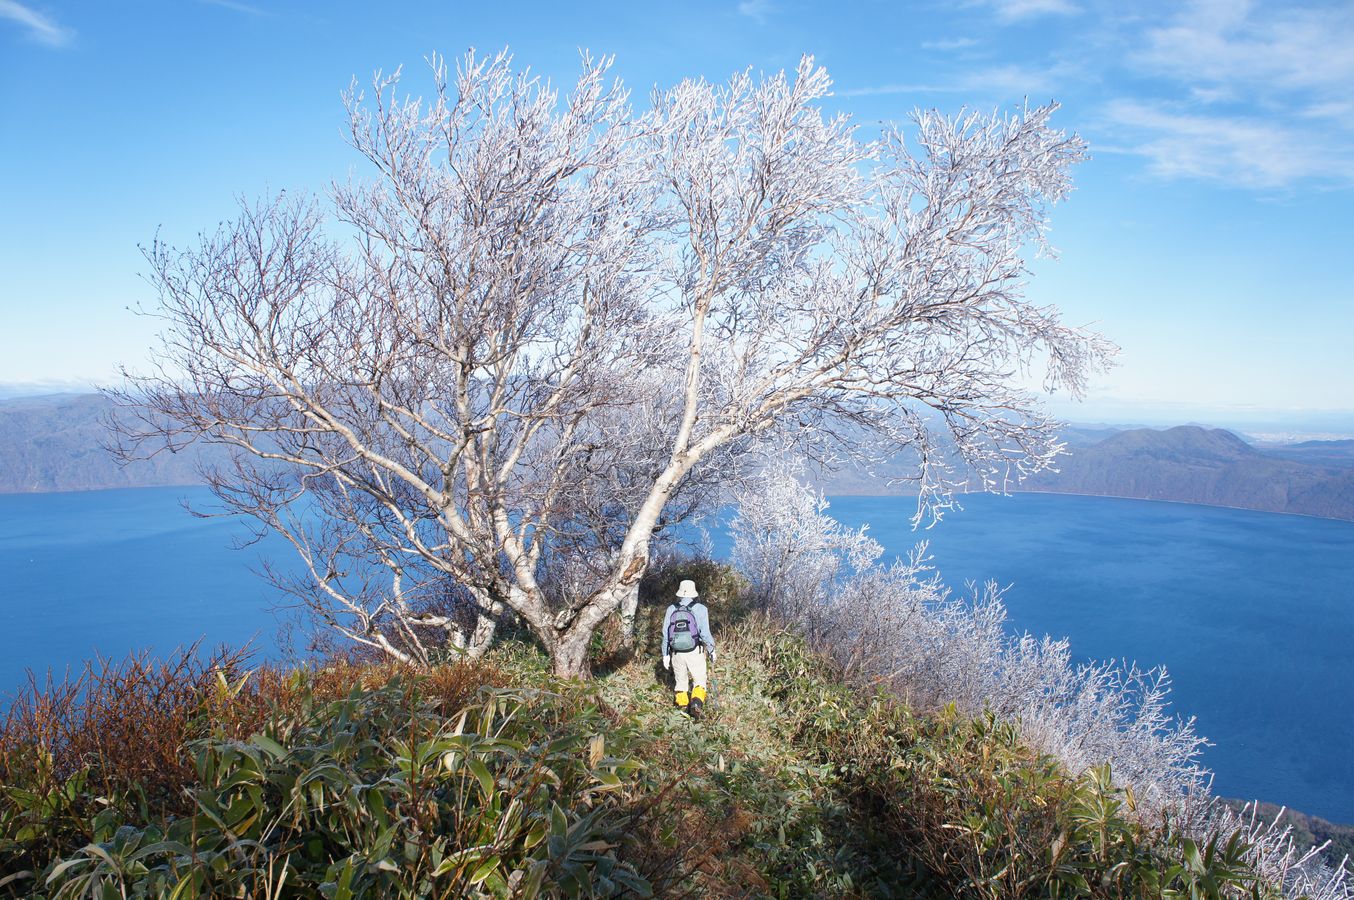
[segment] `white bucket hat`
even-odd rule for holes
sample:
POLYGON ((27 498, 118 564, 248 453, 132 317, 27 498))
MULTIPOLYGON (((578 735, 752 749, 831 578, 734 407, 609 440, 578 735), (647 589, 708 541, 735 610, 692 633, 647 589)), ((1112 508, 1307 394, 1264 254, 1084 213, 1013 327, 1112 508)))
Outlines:
POLYGON ((696 598, 698 595, 694 581, 690 580, 682 580, 676 595, 678 598, 696 598))

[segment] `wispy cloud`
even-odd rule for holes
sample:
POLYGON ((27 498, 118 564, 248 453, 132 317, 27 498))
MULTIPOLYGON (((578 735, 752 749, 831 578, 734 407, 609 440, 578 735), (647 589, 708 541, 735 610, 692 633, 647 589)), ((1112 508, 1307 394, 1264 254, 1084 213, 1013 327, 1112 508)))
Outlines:
MULTIPOLYGON (((1153 173, 1167 177, 1188 177, 1259 189, 1282 189, 1303 181, 1347 185, 1354 184, 1354 154, 1344 147, 1332 147, 1317 133, 1265 117, 1181 112, 1161 103, 1121 99, 1108 105, 1106 112, 1111 125, 1134 139, 1114 149, 1146 158, 1153 173)), ((1102 144, 1097 148, 1103 151, 1112 149, 1102 144)))
POLYGON ((971 48, 975 46, 979 43, 976 39, 967 37, 959 37, 961 38, 946 39, 927 41, 922 42, 920 46, 924 49, 929 49, 947 51, 971 48))
POLYGON ((1289 188, 1300 182, 1354 185, 1354 8, 1348 4, 1298 8, 1279 3, 1259 4, 1245 0, 1193 0, 1166 22, 1142 29, 1127 62, 1137 74, 1156 80, 1161 89, 1155 98, 1118 99, 1107 106, 1114 139, 1148 160, 1156 174, 1201 178, 1261 189, 1289 188))
POLYGON ((1275 5, 1262 7, 1233 0, 1196 0, 1165 27, 1147 29, 1145 47, 1133 56, 1136 62, 1147 69, 1195 84, 1201 83, 1229 87, 1246 86, 1264 91, 1311 90, 1354 93, 1354 6, 1343 4, 1320 8, 1291 8, 1275 5))
POLYGON ((911 94, 946 92, 958 89, 953 87, 916 83, 918 84, 891 84, 847 89, 834 92, 840 97, 856 97, 886 95, 911 94))
POLYGON ((1189 96, 1194 100, 1206 105, 1232 101, 1236 99, 1236 94, 1231 88, 1222 86, 1203 87, 1197 85, 1189 87, 1189 96))
POLYGON ((931 83, 906 83, 861 87, 837 91, 839 96, 846 97, 903 94, 946 93, 964 93, 978 100, 1011 100, 1026 96, 1038 96, 1053 93, 1057 75, 1053 71, 1030 69, 1014 65, 1006 65, 965 71, 956 74, 953 80, 941 80, 931 83))
POLYGON ((33 9, 14 0, 0 0, 0 18, 7 19, 18 23, 26 28, 29 39, 53 47, 60 47, 69 44, 74 36, 74 32, 33 9))
POLYGON ((737 9, 740 14, 754 20, 759 24, 765 24, 770 14, 776 10, 769 0, 742 0, 738 4, 737 9))
POLYGON ((199 0, 199 2, 208 5, 220 7, 244 14, 255 16, 265 16, 270 15, 266 10, 235 0, 199 0))
POLYGON ((1347 126, 1354 121, 1354 100, 1333 100, 1331 101, 1314 103, 1300 110, 1298 114, 1303 118, 1310 119, 1331 119, 1342 125, 1347 126))
POLYGON ((998 20, 1005 23, 1012 23, 1052 15, 1071 15, 1079 13, 1082 9, 1072 0, 974 0, 975 4, 985 7, 994 12, 998 20))

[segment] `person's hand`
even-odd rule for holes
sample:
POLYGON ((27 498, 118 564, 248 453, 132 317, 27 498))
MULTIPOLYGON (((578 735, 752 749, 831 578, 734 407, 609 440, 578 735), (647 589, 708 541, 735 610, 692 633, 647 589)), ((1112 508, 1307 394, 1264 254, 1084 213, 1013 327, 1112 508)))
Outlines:
POLYGON ((671 659, 670 655, 664 655, 662 660, 664 669, 669 670, 671 666, 671 659))
POLYGON ((709 659, 712 664, 716 662, 716 651, 713 649, 709 649, 709 659))

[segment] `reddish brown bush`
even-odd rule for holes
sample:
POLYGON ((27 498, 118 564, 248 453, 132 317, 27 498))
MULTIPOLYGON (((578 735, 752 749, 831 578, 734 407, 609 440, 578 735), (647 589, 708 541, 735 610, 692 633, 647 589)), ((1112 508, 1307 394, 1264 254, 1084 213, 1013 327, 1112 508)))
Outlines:
MULTIPOLYGON (((32 673, 0 720, 0 783, 43 793, 58 789, 75 774, 86 771, 87 801, 136 803, 142 816, 168 816, 186 809, 185 789, 196 778, 188 743, 211 733, 242 740, 261 729, 270 715, 294 710, 306 700, 323 702, 346 696, 356 685, 371 690, 401 674, 420 698, 431 700, 444 715, 465 705, 482 685, 506 686, 507 677, 487 664, 463 663, 420 674, 391 663, 372 665, 340 658, 310 669, 286 669, 270 663, 248 668, 249 651, 223 648, 207 654, 192 646, 159 661, 142 652, 119 662, 101 658, 86 663, 78 673, 40 681, 32 673)), ((77 802, 73 815, 86 815, 94 811, 77 802)))
POLYGON ((225 687, 241 678, 250 652, 223 648, 209 654, 198 653, 195 645, 159 661, 142 652, 119 662, 104 658, 88 661, 80 671, 57 680, 49 673, 44 683, 30 672, 28 684, 19 691, 0 722, 0 780, 38 790, 53 788, 81 770, 88 770, 87 788, 108 799, 134 792, 142 802, 157 810, 175 808, 194 773, 183 746, 231 700, 225 687))

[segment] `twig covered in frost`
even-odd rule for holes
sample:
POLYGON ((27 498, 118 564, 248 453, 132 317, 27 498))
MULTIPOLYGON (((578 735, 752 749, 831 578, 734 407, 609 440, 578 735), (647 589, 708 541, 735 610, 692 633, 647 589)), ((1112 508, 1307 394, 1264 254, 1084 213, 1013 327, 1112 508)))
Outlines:
POLYGON ((1323 854, 1327 846, 1306 847, 1295 844, 1292 826, 1281 824, 1283 809, 1272 819, 1260 818, 1256 804, 1249 804, 1240 812, 1215 802, 1206 812, 1198 828, 1202 833, 1227 835, 1239 830, 1250 847, 1249 860, 1267 883, 1283 886, 1284 897, 1308 900, 1349 900, 1354 897, 1354 883, 1350 882, 1345 859, 1333 867, 1323 854))

